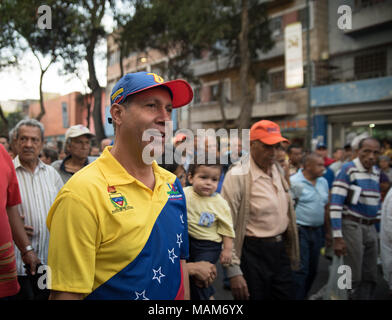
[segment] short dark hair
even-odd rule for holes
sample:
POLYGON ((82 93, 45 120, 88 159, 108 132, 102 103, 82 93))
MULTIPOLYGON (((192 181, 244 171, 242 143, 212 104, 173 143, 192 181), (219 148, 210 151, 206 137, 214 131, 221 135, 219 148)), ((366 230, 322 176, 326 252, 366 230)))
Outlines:
MULTIPOLYGON (((215 163, 209 163, 208 160, 208 156, 206 153, 204 160, 204 164, 195 162, 197 163, 190 164, 188 169, 187 174, 192 176, 193 177, 196 173, 198 168, 202 166, 215 167, 219 167, 222 173, 222 166, 220 162, 220 158, 218 157, 216 157, 216 159, 215 163)), ((197 156, 195 160, 199 160, 197 158, 197 156)))
POLYGON ((161 157, 162 159, 161 163, 158 162, 159 166, 160 166, 165 169, 172 173, 174 173, 180 165, 181 167, 182 165, 177 163, 174 158, 174 152, 173 155, 172 161, 166 163, 165 161, 166 157, 164 152, 161 157))
POLYGON ((378 139, 377 139, 373 137, 367 137, 363 139, 359 142, 358 146, 358 150, 362 148, 365 141, 370 140, 372 140, 376 142, 381 146, 381 145, 378 139))
POLYGON ((307 165, 307 163, 315 159, 315 158, 319 158, 323 159, 323 157, 319 154, 315 152, 311 152, 313 153, 306 154, 303 159, 302 162, 303 160, 303 166, 307 165))
POLYGON ((50 158, 51 162, 53 162, 57 160, 58 160, 58 152, 55 150, 50 148, 45 147, 42 151, 46 158, 50 158))
POLYGON ((6 142, 9 143, 9 137, 5 135, 0 135, 0 138, 4 138, 8 141, 6 142))
POLYGON ((301 148, 303 147, 297 144, 294 144, 290 145, 287 149, 287 153, 290 154, 291 154, 291 150, 295 148, 299 149, 303 149, 301 148))

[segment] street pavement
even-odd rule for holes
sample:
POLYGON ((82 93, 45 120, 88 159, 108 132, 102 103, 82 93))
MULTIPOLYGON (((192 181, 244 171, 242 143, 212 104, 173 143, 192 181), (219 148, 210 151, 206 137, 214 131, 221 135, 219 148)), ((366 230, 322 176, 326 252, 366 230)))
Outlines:
MULTIPOLYGON (((322 255, 321 254, 319 264, 318 273, 308 296, 315 294, 327 283, 328 279, 328 268, 331 262, 322 255)), ((215 298, 217 300, 233 300, 233 298, 230 290, 223 289, 223 271, 221 266, 218 261, 217 268, 218 272, 218 276, 216 280, 213 285, 216 291, 215 298)), ((375 300, 391 300, 391 297, 389 295, 387 283, 383 277, 381 267, 379 264, 378 273, 378 281, 376 290, 375 295, 375 300)))

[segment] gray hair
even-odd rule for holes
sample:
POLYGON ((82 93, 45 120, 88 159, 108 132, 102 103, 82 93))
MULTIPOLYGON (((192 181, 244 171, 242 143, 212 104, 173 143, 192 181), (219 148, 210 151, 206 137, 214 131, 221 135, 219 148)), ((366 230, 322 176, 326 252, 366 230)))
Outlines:
POLYGON ((44 128, 43 124, 35 119, 24 119, 20 121, 19 121, 13 130, 14 130, 15 138, 18 138, 19 132, 19 130, 21 126, 25 126, 36 127, 40 129, 41 135, 41 140, 44 141, 44 128))

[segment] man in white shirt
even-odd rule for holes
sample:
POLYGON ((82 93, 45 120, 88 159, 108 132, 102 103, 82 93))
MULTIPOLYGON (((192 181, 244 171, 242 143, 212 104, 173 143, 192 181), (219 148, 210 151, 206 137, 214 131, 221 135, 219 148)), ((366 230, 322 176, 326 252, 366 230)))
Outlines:
MULTIPOLYGON (((39 158, 39 155, 43 146, 44 136, 44 129, 42 124, 34 119, 21 120, 15 127, 16 137, 16 147, 19 155, 13 160, 19 185, 22 202, 18 207, 19 213, 24 220, 26 231, 31 240, 32 246, 35 250, 42 263, 46 265, 48 251, 49 233, 46 227, 46 222, 47 214, 58 192, 62 188, 63 183, 61 178, 57 171, 52 167, 43 163, 39 158)), ((38 277, 43 275, 44 270, 35 278, 29 278, 23 265, 22 257, 20 252, 16 247, 16 260, 18 279, 21 289, 15 299, 32 300, 48 299, 49 291, 45 289, 41 290, 37 285, 38 277)))

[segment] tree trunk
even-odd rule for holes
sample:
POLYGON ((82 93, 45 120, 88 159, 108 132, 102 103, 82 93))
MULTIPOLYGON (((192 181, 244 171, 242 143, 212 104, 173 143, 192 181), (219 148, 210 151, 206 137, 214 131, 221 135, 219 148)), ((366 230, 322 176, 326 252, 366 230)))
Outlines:
POLYGON ((247 129, 250 127, 252 111, 253 103, 253 96, 249 87, 249 81, 250 71, 249 73, 250 65, 250 60, 248 40, 249 27, 248 12, 248 0, 242 0, 241 19, 241 31, 239 35, 240 51, 240 86, 241 90, 240 109, 240 115, 237 121, 237 127, 239 130, 243 129, 247 129))
POLYGON ((92 94, 94 98, 94 102, 93 115, 96 138, 98 144, 102 139, 106 138, 102 121, 102 102, 101 104, 102 96, 102 89, 99 84, 96 74, 94 59, 94 52, 96 43, 98 38, 96 34, 92 34, 91 36, 89 45, 87 47, 87 54, 86 58, 88 65, 89 74, 88 87, 92 90, 92 94))
POLYGON ((41 68, 40 81, 39 85, 40 103, 40 112, 36 118, 36 120, 41 121, 42 118, 45 114, 44 100, 42 88, 43 81, 43 77, 47 69, 43 70, 41 68))

